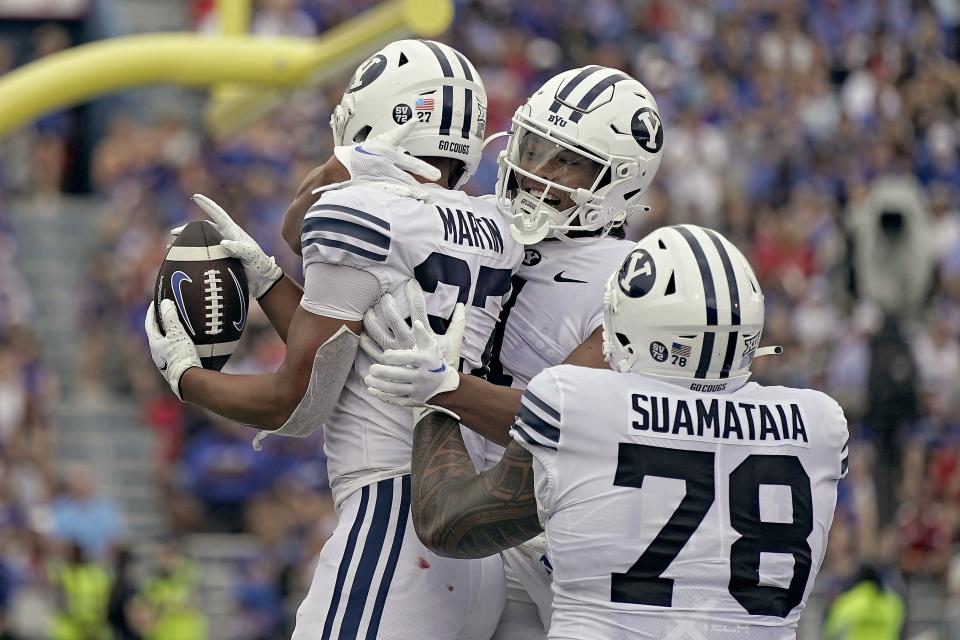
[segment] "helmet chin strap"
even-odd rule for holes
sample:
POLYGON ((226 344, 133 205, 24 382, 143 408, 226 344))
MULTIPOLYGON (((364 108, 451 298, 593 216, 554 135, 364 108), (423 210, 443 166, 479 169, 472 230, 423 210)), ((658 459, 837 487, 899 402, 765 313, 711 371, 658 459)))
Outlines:
POLYGON ((488 145, 497 139, 511 135, 510 131, 504 131, 492 135, 487 138, 483 142, 481 146, 481 153, 485 150, 488 145))

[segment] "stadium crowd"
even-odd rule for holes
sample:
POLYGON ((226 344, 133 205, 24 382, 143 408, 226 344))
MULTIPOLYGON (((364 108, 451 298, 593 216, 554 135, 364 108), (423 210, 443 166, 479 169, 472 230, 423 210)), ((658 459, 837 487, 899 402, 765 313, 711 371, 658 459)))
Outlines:
MULTIPOLYGON (((754 376, 765 383, 819 387, 842 402, 851 423, 851 473, 843 484, 819 591, 838 595, 865 564, 897 588, 926 580, 960 603, 960 148, 960 9, 939 0, 854 0, 675 2, 460 0, 453 28, 444 36, 477 64, 489 94, 488 132, 506 130, 514 110, 533 89, 558 71, 592 62, 626 70, 656 95, 665 128, 665 159, 650 196, 651 214, 629 224, 628 237, 637 238, 658 225, 690 222, 719 228, 742 248, 756 268, 768 303, 764 343, 784 345, 785 356, 758 360, 754 376)), ((302 178, 332 151, 328 119, 342 92, 342 79, 294 95, 273 114, 220 141, 205 136, 194 113, 169 110, 146 117, 122 108, 111 114, 104 137, 92 143, 89 183, 105 208, 84 302, 82 395, 135 397, 158 438, 157 467, 172 536, 199 531, 251 532, 262 546, 262 557, 245 568, 236 595, 249 621, 244 638, 280 638, 333 519, 319 441, 306 448, 269 440, 263 455, 252 452, 249 429, 215 420, 175 401, 150 363, 141 323, 171 227, 201 215, 188 196, 201 192, 214 198, 293 275, 299 262, 282 242, 278 225, 302 178)), ((47 589, 65 620, 93 614, 73 611, 64 572, 87 563, 117 577, 98 624, 112 625, 115 599, 126 601, 127 637, 159 637, 156 622, 164 588, 190 591, 189 565, 172 551, 139 583, 128 576, 122 516, 91 484, 83 469, 61 470, 55 465, 49 412, 57 401, 57 385, 41 363, 31 333, 30 294, 16 268, 17 241, 2 212, 13 197, 55 202, 66 186, 82 144, 72 112, 49 116, 0 146, 0 639, 5 616, 19 597, 47 589), (181 575, 179 586, 156 584, 181 575)), ((309 0, 260 0, 252 24, 253 31, 311 37, 372 4, 309 0)), ((232 371, 265 371, 281 361, 283 347, 262 316, 252 316, 241 350, 228 365, 232 371)), ((0 72, 70 45, 66 32, 48 24, 37 28, 30 51, 0 40, 0 72)), ((494 148, 468 187, 474 193, 490 192, 497 176, 494 148)), ((195 28, 216 29, 217 18, 208 0, 195 2, 195 28)))

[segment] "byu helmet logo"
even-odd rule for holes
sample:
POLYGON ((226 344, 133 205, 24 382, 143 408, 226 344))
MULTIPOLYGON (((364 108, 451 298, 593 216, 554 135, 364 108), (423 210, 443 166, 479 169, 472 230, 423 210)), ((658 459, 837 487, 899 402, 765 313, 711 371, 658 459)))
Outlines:
POLYGON ((383 73, 387 66, 387 58, 381 54, 376 54, 363 63, 356 73, 354 79, 346 93, 352 93, 369 85, 383 73))
POLYGON ((656 268, 651 256, 645 250, 637 249, 626 258, 617 276, 620 288, 628 297, 638 298, 647 294, 652 288, 656 279, 656 268))
POLYGON ((663 132, 662 123, 656 111, 649 107, 645 107, 638 110, 634 115, 631 121, 631 130, 634 137, 640 146, 650 153, 656 153, 661 149, 663 142, 663 132))

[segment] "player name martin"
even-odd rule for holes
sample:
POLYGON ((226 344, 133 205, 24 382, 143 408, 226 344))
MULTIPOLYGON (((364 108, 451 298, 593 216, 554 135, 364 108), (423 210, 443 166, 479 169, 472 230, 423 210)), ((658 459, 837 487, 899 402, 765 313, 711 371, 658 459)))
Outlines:
POLYGON ((479 216, 469 211, 436 206, 444 228, 444 240, 481 249, 502 253, 504 248, 503 238, 498 225, 494 220, 483 216, 479 216))
POLYGON ((799 444, 809 446, 808 436, 801 410, 798 404, 736 402, 717 398, 688 400, 673 397, 632 394, 631 425, 633 433, 657 434, 667 437, 685 439, 711 439, 754 444, 760 442, 767 444, 799 444))

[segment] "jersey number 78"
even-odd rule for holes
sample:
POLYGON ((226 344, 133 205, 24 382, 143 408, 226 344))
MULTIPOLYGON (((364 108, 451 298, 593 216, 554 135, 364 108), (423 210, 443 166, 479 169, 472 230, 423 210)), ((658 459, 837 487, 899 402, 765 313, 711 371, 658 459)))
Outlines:
MULTIPOLYGON (((809 477, 797 457, 789 455, 755 455, 748 456, 729 476, 729 506, 731 526, 741 537, 731 545, 729 593, 750 614, 785 618, 802 600, 812 566, 811 551, 807 539, 813 529, 812 496, 809 477), (787 486, 791 490, 793 518, 791 523, 765 522, 760 519, 760 484, 787 486), (794 559, 793 575, 788 587, 761 585, 759 575, 761 552, 791 554, 794 559)), ((627 573, 612 573, 611 600, 615 602, 671 607, 674 580, 661 577, 700 525, 715 499, 714 452, 679 450, 636 444, 620 443, 614 485, 641 488, 645 476, 685 480, 686 493, 669 520, 627 573)))

